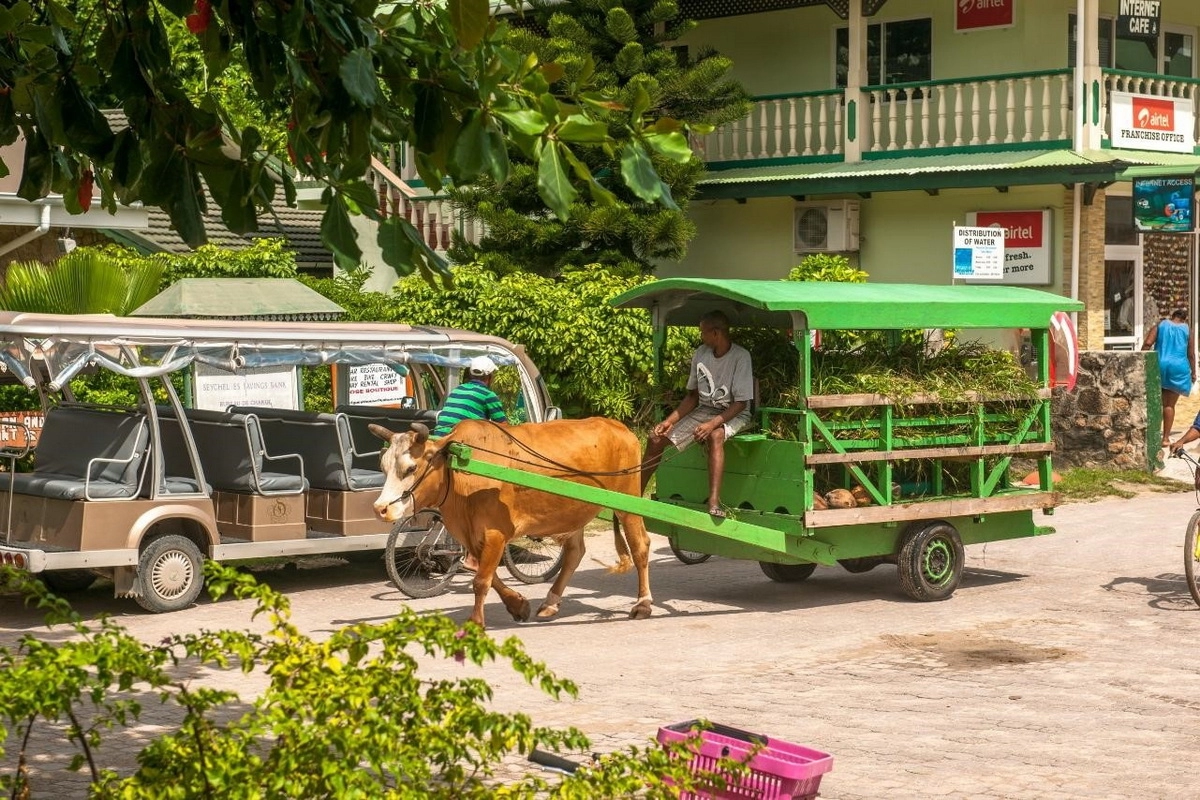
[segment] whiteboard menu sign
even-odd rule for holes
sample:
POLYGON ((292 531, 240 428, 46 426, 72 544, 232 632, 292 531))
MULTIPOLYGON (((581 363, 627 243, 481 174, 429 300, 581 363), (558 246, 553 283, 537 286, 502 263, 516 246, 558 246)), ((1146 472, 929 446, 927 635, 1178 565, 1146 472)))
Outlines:
POLYGON ((990 227, 976 227, 954 226, 953 279, 995 280, 1000 282, 1004 276, 1004 229, 990 227))
POLYGON ((353 405, 367 405, 371 406, 401 404, 409 395, 407 378, 390 365, 386 364, 370 364, 349 366, 348 391, 348 402, 353 405))
POLYGON ((247 368, 235 373, 226 372, 198 362, 195 366, 195 380, 194 403, 196 408, 222 411, 231 405, 244 405, 288 409, 298 409, 297 383, 296 368, 291 366, 280 367, 247 368))

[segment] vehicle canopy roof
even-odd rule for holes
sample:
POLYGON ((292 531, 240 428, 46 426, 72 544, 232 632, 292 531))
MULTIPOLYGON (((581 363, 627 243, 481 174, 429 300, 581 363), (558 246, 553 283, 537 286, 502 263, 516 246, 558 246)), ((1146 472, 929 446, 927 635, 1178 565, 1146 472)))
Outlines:
POLYGON ((650 309, 655 325, 696 325, 706 311, 722 310, 734 326, 827 330, 931 328, 1047 328, 1054 311, 1081 311, 1084 304, 1046 291, 1002 285, 939 285, 690 278, 669 278, 644 283, 610 300, 615 307, 650 309))
POLYGON ((244 368, 283 365, 365 364, 386 363, 401 367, 412 362, 464 368, 474 356, 487 355, 500 365, 522 362, 532 378, 539 374, 520 347, 495 336, 447 328, 381 323, 200 320, 102 315, 65 315, 0 311, 0 369, 5 369, 27 385, 33 386, 31 361, 42 361, 50 376, 52 388, 62 386, 83 368, 95 364, 127 376, 150 377, 176 371, 197 362, 234 372, 244 368))

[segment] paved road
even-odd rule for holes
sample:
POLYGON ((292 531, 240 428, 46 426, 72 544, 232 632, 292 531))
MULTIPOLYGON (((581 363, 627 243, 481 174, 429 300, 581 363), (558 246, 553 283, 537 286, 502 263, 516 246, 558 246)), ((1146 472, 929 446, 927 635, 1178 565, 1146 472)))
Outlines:
MULTIPOLYGON (((1195 505, 1192 496, 1149 494, 1133 499, 1061 507, 1051 519, 1056 535, 968 548, 968 569, 961 589, 946 603, 917 604, 901 596, 894 568, 885 566, 861 576, 823 567, 802 585, 769 583, 753 563, 714 559, 699 566, 683 566, 656 537, 652 577, 657 605, 654 617, 637 623, 624 619, 635 593, 633 576, 609 576, 589 559, 556 623, 516 625, 495 601, 487 608, 493 633, 521 636, 531 653, 580 685, 580 699, 556 704, 498 665, 482 672, 496 686, 499 705, 528 712, 541 724, 575 725, 593 737, 600 749, 649 741, 660 725, 701 716, 831 752, 836 763, 820 787, 829 800, 893 798, 1195 798, 1199 792, 1189 758, 1200 749, 1200 673, 1195 666, 1200 616, 1182 581, 1182 531, 1195 505)), ((289 592, 300 625, 317 633, 351 621, 387 618, 403 600, 371 566, 343 566, 271 573, 270 583, 289 592)), ((162 616, 142 614, 133 604, 92 591, 80 603, 85 612, 113 611, 131 630, 150 641, 179 628, 242 624, 249 606, 229 601, 162 616)), ((148 726, 114 737, 104 756, 119 766, 165 721, 150 713, 148 726)), ((34 618, 10 600, 0 600, 0 639, 36 627, 34 618)), ((412 603, 466 619, 469 599, 463 586, 450 595, 412 603)), ((63 798, 82 796, 82 783, 62 779, 52 760, 34 765, 63 798)), ((602 560, 611 552, 607 536, 595 536, 588 545, 602 560)), ((239 676, 216 679, 253 693, 256 682, 239 676)), ((532 599, 544 595, 539 585, 526 592, 532 599)))

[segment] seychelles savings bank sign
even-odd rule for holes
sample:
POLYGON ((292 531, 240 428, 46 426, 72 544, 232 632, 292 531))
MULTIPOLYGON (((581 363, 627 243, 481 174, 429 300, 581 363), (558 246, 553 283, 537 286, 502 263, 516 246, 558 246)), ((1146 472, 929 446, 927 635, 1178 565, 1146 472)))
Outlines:
POLYGON ((997 227, 1005 230, 1003 278, 1003 284, 1047 285, 1051 283, 1051 210, 1021 210, 1013 211, 972 212, 967 214, 967 225, 973 227, 997 227))
POLYGON ((1133 149, 1193 153, 1195 144, 1194 133, 1194 108, 1191 99, 1153 96, 1116 92, 1112 92, 1110 101, 1111 127, 1111 141, 1113 146, 1133 149))

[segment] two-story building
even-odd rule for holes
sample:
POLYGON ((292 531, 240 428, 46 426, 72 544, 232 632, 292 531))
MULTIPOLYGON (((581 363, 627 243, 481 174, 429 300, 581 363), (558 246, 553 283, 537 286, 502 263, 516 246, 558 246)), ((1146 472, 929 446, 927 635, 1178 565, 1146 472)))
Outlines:
POLYGON ((690 211, 700 230, 685 261, 660 265, 659 275, 782 277, 809 252, 844 252, 879 282, 951 283, 954 225, 999 225, 1007 229, 1004 282, 1045 288, 1086 302, 1077 324, 1085 348, 1135 348, 1158 317, 1181 305, 1196 313, 1197 234, 1141 232, 1134 225, 1134 181, 1140 178, 1138 200, 1150 230, 1186 226, 1186 212, 1195 212, 1193 178, 1200 165, 1195 108, 1200 90, 1196 60, 1200 3, 1194 0, 742 0, 681 0, 682 13, 701 22, 679 46, 714 47, 734 61, 734 75, 757 98, 751 116, 694 142, 712 169, 690 211))

